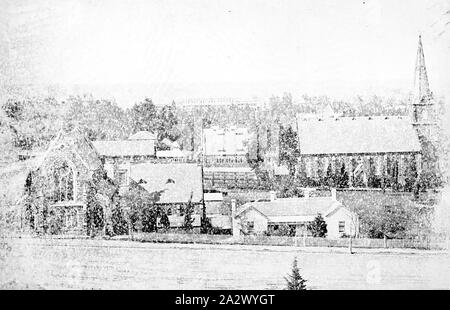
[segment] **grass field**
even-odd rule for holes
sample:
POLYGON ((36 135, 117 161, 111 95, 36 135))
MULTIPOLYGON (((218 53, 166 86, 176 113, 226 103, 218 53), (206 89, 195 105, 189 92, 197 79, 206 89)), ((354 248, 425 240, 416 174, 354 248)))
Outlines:
POLYGON ((104 240, 16 239, 1 239, 0 244, 0 288, 84 289, 283 289, 285 284, 284 277, 289 271, 292 260, 297 255, 302 275, 307 279, 309 288, 314 289, 450 289, 450 268, 448 252, 416 251, 379 252, 366 250, 350 255, 343 249, 254 246, 180 244, 160 244, 104 240))

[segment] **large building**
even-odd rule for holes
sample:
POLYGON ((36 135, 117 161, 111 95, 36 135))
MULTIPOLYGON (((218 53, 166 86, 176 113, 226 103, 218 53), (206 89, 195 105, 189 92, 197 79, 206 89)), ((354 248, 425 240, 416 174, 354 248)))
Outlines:
POLYGON ((414 98, 411 104, 410 115, 396 116, 337 117, 330 107, 323 115, 314 117, 301 115, 297 115, 297 126, 299 153, 299 160, 297 168, 297 174, 311 185, 318 185, 330 183, 340 187, 391 187, 411 190, 422 171, 428 172, 433 165, 433 148, 436 144, 437 136, 436 108, 429 85, 421 39, 419 36, 414 91, 414 98))
POLYGON ((410 177, 420 170, 421 149, 418 137, 409 119, 402 117, 344 117, 334 118, 324 119, 298 119, 299 164, 297 172, 300 176, 320 183, 328 178, 345 178, 340 185, 344 187, 363 186, 380 187, 391 184, 400 184, 405 185, 410 177))
POLYGON ((208 188, 216 188, 243 187, 247 186, 249 182, 256 179, 256 176, 249 164, 250 150, 250 142, 254 139, 247 128, 243 128, 234 126, 223 128, 215 127, 203 129, 202 142, 202 157, 201 161, 204 166, 204 174, 205 186, 208 188))

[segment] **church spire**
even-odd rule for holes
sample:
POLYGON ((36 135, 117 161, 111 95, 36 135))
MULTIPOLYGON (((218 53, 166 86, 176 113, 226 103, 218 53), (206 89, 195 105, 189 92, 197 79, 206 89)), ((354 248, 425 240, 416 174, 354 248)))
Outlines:
POLYGON ((431 93, 430 89, 425 62, 425 58, 422 44, 421 35, 419 35, 419 39, 418 46, 416 62, 414 82, 414 95, 416 103, 421 103, 431 97, 431 93))

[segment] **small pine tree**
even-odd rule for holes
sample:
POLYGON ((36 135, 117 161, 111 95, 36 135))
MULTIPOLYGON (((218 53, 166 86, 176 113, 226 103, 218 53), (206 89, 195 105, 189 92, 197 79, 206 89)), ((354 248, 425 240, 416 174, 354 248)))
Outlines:
POLYGON ((297 258, 295 257, 292 265, 292 269, 291 274, 288 275, 285 279, 287 283, 287 290, 307 290, 306 284, 307 280, 303 279, 300 273, 297 263, 297 258))
POLYGON ((327 225, 321 214, 319 214, 315 217, 314 221, 309 224, 308 225, 308 229, 312 234, 313 237, 326 237, 327 231, 327 225))
POLYGON ((194 211, 194 205, 192 202, 192 193, 191 191, 191 196, 189 200, 186 205, 185 210, 185 215, 184 220, 183 227, 185 231, 190 231, 193 229, 193 225, 192 225, 194 221, 193 215, 194 211))

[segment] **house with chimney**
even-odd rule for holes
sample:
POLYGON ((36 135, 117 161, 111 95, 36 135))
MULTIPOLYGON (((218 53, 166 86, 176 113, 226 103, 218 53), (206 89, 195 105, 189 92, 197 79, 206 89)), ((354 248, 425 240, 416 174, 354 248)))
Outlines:
POLYGON ((340 202, 336 198, 336 189, 331 189, 331 196, 325 197, 313 197, 308 194, 304 197, 284 198, 278 198, 272 192, 270 201, 260 201, 250 202, 242 205, 237 211, 234 206, 235 213, 233 216, 233 235, 243 235, 276 234, 283 227, 288 229, 287 236, 310 236, 311 232, 308 230, 308 226, 320 213, 327 225, 327 238, 337 238, 345 236, 356 236, 358 231, 358 218, 356 214, 347 208, 340 202))

